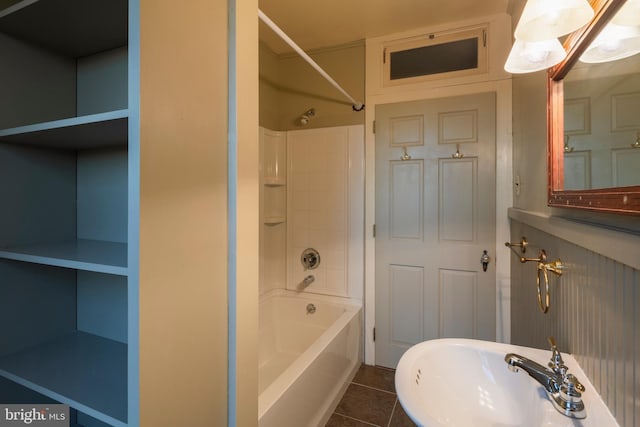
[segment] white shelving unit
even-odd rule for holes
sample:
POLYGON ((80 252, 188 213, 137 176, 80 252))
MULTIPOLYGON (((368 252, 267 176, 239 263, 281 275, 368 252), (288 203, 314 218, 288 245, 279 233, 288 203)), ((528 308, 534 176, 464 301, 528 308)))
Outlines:
POLYGON ((285 265, 286 224, 287 218, 286 214, 287 184, 286 133, 273 131, 261 127, 260 132, 261 178, 261 235, 260 274, 261 290, 283 287, 286 273, 285 265))

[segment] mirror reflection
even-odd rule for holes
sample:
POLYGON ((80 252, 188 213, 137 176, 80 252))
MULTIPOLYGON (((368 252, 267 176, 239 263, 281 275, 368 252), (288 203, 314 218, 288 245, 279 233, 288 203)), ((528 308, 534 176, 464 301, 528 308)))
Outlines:
POLYGON ((597 36, 564 79, 564 190, 581 190, 640 185, 640 0, 628 0, 597 36))
POLYGON ((564 190, 593 189, 640 185, 640 55, 636 55, 612 62, 592 63, 577 62, 564 80, 564 190))

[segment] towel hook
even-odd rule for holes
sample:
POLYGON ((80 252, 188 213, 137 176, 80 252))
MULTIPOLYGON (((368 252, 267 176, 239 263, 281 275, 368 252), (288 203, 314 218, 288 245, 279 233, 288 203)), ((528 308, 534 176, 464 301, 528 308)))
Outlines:
POLYGON ((537 258, 527 258, 523 256, 518 258, 519 259, 521 263, 532 262, 542 263, 546 262, 547 257, 544 249, 541 249, 537 258))
POLYGON ((464 155, 461 151, 460 153, 460 145, 458 144, 456 144, 456 151, 451 157, 455 159, 460 159, 464 157, 464 155))
POLYGON ((563 147, 563 149, 565 153, 570 153, 574 151, 574 147, 570 147, 569 144, 570 135, 565 135, 564 149, 563 147))
POLYGON ((403 153, 401 156, 401 160, 404 161, 410 160, 412 159, 411 155, 409 155, 407 151, 407 147, 402 145, 403 153))
POLYGON ((523 236, 520 241, 519 243, 515 243, 505 242, 505 246, 510 247, 508 248, 519 247, 522 249, 520 249, 523 254, 526 253, 526 248, 528 244, 527 238, 523 236))

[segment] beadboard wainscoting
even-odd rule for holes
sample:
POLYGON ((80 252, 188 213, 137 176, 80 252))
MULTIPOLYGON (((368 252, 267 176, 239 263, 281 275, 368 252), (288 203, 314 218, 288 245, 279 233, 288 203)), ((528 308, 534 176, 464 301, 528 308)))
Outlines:
MULTIPOLYGON (((565 268, 561 277, 549 273, 551 298, 549 311, 544 315, 538 308, 536 285, 537 266, 535 262, 520 263, 512 254, 511 271, 511 311, 512 343, 541 348, 548 348, 547 336, 554 336, 561 351, 573 354, 621 426, 626 427, 640 427, 640 273, 637 269, 559 237, 556 233, 546 232, 511 218, 511 240, 517 243, 524 235, 529 243, 526 256, 534 259, 541 249, 545 249, 549 263, 559 258, 563 261, 565 268)), ((602 246, 602 252, 606 252, 609 245, 605 242, 602 246)))

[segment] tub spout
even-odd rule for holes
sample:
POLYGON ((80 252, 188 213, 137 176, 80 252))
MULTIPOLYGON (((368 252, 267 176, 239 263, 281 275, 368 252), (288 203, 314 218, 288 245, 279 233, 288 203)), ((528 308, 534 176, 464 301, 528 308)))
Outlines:
POLYGON ((303 280, 300 287, 303 289, 307 287, 313 283, 315 281, 315 277, 312 275, 307 275, 303 280))

